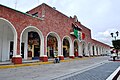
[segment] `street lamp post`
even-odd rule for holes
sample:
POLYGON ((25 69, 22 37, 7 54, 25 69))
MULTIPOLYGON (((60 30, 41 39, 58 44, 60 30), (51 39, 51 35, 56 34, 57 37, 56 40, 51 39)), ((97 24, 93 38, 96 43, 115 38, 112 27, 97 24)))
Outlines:
POLYGON ((117 36, 118 38, 119 32, 117 30, 115 37, 113 32, 112 34, 111 32, 111 36, 113 39, 114 37, 116 41, 117 36))
MULTIPOLYGON (((115 39, 116 40, 111 40, 113 41, 117 41, 117 38, 119 34, 118 30, 116 33, 116 35, 113 34, 115 33, 111 33, 111 37, 115 39)), ((113 56, 113 60, 115 61, 115 57, 119 58, 118 57, 118 50, 116 48, 116 52, 117 56, 113 56)))

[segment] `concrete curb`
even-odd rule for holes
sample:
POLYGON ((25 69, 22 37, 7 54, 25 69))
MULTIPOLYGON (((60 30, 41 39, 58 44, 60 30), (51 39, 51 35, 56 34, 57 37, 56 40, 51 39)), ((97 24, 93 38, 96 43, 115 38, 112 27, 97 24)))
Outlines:
MULTIPOLYGON (((48 64, 53 64, 53 61, 48 61, 50 62, 37 62, 31 63, 19 64, 13 65, 15 64, 8 65, 4 65, 0 66, 0 69, 15 68, 20 67, 30 66, 34 66, 48 64)), ((86 57, 82 58, 78 58, 65 60, 61 60, 60 62, 69 62, 77 60, 84 60, 92 58, 90 57, 86 57)))
POLYGON ((51 64, 53 62, 39 62, 35 63, 30 63, 22 64, 12 65, 8 65, 0 66, 0 70, 1 69, 14 68, 27 66, 33 66, 45 64, 51 64))
POLYGON ((120 73, 120 67, 118 67, 106 80, 117 80, 118 77, 120 73))

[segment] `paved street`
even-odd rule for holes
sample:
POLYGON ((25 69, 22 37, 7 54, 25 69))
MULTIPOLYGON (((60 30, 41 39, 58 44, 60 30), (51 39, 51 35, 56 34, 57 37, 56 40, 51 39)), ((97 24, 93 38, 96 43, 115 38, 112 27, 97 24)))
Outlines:
POLYGON ((64 79, 62 78, 64 80, 106 80, 109 76, 111 74, 119 67, 117 66, 120 66, 119 62, 109 62, 111 63, 106 63, 102 65, 95 68, 89 70, 82 73, 79 73, 75 75, 70 75, 72 76, 64 79))
MULTIPOLYGON (((44 80, 59 79, 57 80, 62 79, 69 80, 69 77, 72 80, 72 77, 70 76, 73 76, 73 78, 77 78, 75 77, 78 76, 78 72, 79 74, 81 79, 79 80, 89 80, 87 79, 83 79, 82 76, 88 78, 92 75, 90 75, 92 72, 93 76, 92 77, 96 78, 95 76, 97 76, 94 74, 98 73, 102 73, 102 75, 100 75, 97 77, 98 80, 99 76, 100 76, 104 75, 102 76, 108 77, 120 64, 117 62, 108 61, 108 57, 94 57, 90 58, 85 58, 71 61, 67 62, 63 62, 56 64, 50 64, 40 65, 32 66, 22 67, 6 69, 0 69, 0 80, 44 80), (101 72, 103 72, 107 69, 106 67, 110 67, 110 71, 109 71, 105 73, 111 73, 109 74, 105 74, 105 75, 101 72), (90 73, 88 74, 87 72, 89 71, 90 73), (103 65, 105 65, 105 68, 104 67, 103 65), (80 74, 81 72, 82 74, 82 75, 80 74), (97 70, 98 68, 98 72, 97 70)), ((101 78, 100 80, 102 80, 101 78)))

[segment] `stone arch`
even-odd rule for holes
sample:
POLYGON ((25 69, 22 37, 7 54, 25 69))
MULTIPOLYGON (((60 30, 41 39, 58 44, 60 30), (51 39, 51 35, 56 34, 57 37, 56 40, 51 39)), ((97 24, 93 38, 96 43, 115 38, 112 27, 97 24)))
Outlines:
POLYGON ((96 45, 96 55, 100 54, 99 53, 98 45, 96 45))
POLYGON ((48 38, 51 34, 52 37, 55 37, 57 40, 57 46, 55 47, 57 47, 55 51, 50 53, 53 53, 54 56, 54 52, 58 53, 58 56, 62 55, 61 54, 61 40, 59 35, 55 32, 49 32, 46 37, 46 50, 47 48, 46 52, 47 54, 49 50, 48 49, 48 43, 47 45, 48 38))
POLYGON ((102 55, 106 54, 105 53, 105 48, 106 47, 102 46, 102 55))
POLYGON ((87 45, 86 47, 87 43, 84 41, 82 41, 82 55, 85 56, 86 56, 87 52, 86 49, 87 51, 87 45))
POLYGON ((102 53, 102 48, 100 44, 99 48, 100 52, 100 56, 102 53))
POLYGON ((101 53, 101 46, 99 44, 98 49, 98 54, 100 57, 101 53))
POLYGON ((95 43, 94 48, 94 53, 96 57, 97 55, 97 45, 95 43))
POLYGON ((0 61, 4 61, 8 60, 13 57, 17 56, 17 32, 15 28, 12 23, 4 18, 0 18, 0 33, 1 31, 0 35, 1 33, 0 38, 0 50, 1 56, 0 57, 0 61), (13 47, 11 50, 10 44, 11 46, 11 40, 12 42, 12 47, 13 47), (11 57, 9 56, 12 55, 11 57))
POLYGON ((64 57, 67 57, 74 56, 73 52, 73 48, 72 39, 68 36, 64 36, 62 40, 62 54, 64 57), (67 40, 69 43, 69 47, 66 53, 65 49, 66 49, 64 46, 64 40, 67 40), (69 54, 66 56, 65 55, 67 53, 69 54))
POLYGON ((88 55, 91 56, 92 55, 91 44, 89 41, 88 46, 88 55))
MULTIPOLYGON (((28 54, 28 34, 29 32, 33 32, 39 35, 40 40, 37 42, 41 45, 37 47, 41 48, 39 49, 40 51, 38 56, 40 57, 41 56, 44 54, 44 37, 42 33, 37 27, 33 26, 28 26, 24 29, 23 30, 21 33, 20 38, 20 48, 21 48, 22 45, 21 44, 24 40, 25 46, 24 49, 24 57, 25 55, 24 59, 28 59, 29 55, 30 53, 31 55, 30 51, 28 54), (26 39, 23 40, 24 37, 26 39)), ((21 49, 20 49, 20 53, 21 53, 21 49)))
POLYGON ((80 41, 77 39, 76 39, 72 42, 74 42, 74 56, 77 57, 80 55, 80 41))
POLYGON ((80 47, 79 51, 80 49, 79 53, 80 51, 79 57, 83 57, 83 51, 82 42, 80 42, 80 47))

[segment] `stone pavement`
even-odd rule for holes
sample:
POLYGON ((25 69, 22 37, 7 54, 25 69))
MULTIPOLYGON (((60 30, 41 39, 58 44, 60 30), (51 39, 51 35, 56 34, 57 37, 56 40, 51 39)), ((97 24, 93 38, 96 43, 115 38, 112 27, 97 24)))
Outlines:
POLYGON ((46 80, 59 79, 64 76, 67 75, 75 73, 81 71, 82 73, 88 70, 93 69, 100 66, 108 63, 113 63, 110 61, 108 61, 109 57, 103 56, 101 57, 96 57, 86 58, 71 60, 71 58, 69 62, 69 60, 67 61, 56 64, 51 63, 51 64, 38 65, 32 66, 21 67, 13 68, 4 69, 0 69, 0 80, 46 80))
MULTIPOLYGON (((95 68, 88 70, 84 72, 73 75, 73 74, 69 77, 65 76, 64 78, 62 77, 63 78, 59 78, 59 80, 106 80, 110 75, 111 74, 120 66, 120 63, 118 62, 108 62, 110 63, 106 63, 95 68)), ((56 80, 58 80, 57 78, 56 80)))

